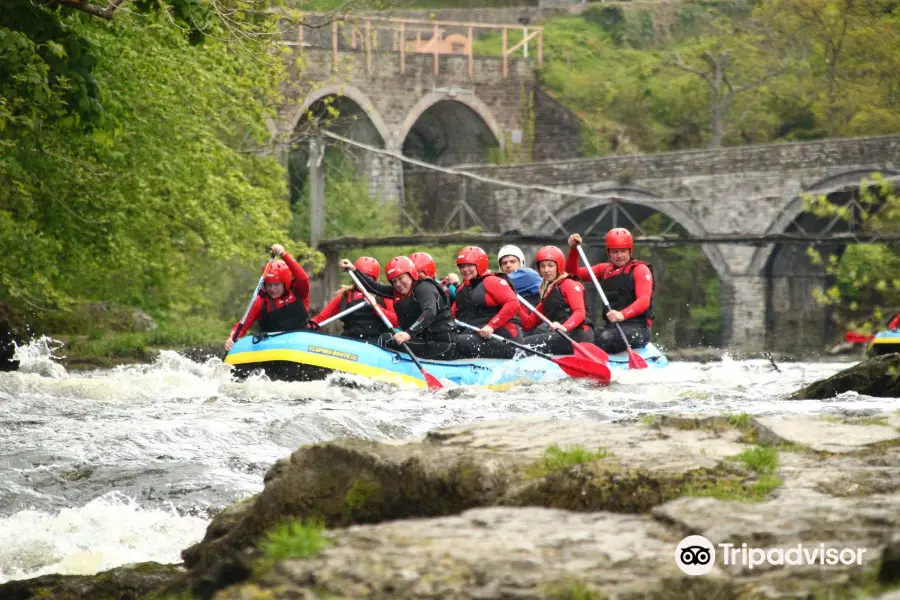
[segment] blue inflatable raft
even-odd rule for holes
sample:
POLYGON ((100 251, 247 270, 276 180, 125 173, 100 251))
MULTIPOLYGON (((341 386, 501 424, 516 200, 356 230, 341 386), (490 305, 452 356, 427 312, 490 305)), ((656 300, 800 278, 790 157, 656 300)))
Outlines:
MULTIPOLYGON (((371 344, 314 331, 297 331, 259 336, 247 336, 239 340, 225 358, 225 362, 234 366, 234 374, 241 379, 260 369, 272 379, 292 381, 322 380, 334 371, 364 376, 375 380, 426 387, 424 378, 406 354, 387 350, 371 344)), ((420 360, 426 370, 442 382, 451 382, 457 385, 475 385, 496 386, 520 382, 540 382, 560 380, 569 377, 553 362, 534 356, 518 359, 461 359, 449 361, 420 360)), ((649 367, 665 367, 668 363, 666 357, 651 343, 635 351, 647 361, 649 367)), ((610 370, 628 369, 628 357, 625 353, 610 356, 610 370)))
POLYGON ((900 330, 894 330, 886 329, 877 332, 869 342, 866 348, 866 352, 867 356, 872 357, 878 356, 886 354, 900 352, 900 330))

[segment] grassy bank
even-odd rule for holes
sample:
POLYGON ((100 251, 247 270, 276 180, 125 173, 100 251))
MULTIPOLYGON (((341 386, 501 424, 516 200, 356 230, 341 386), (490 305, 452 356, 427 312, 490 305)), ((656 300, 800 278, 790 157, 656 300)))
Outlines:
POLYGON ((119 332, 95 330, 86 335, 49 335, 65 344, 54 354, 64 358, 60 361, 68 368, 86 368, 114 366, 120 364, 151 361, 159 350, 169 349, 179 351, 200 350, 210 352, 218 351, 233 324, 210 318, 189 317, 182 320, 162 323, 157 329, 141 332, 119 332))

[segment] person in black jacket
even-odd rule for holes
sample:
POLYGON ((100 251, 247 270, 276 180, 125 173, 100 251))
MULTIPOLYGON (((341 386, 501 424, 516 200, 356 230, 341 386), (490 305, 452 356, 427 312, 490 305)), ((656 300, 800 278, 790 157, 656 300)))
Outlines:
MULTIPOLYGON (((383 334, 377 341, 382 347, 393 350, 400 350, 403 343, 407 343, 416 356, 429 359, 448 360, 455 358, 457 353, 456 330, 448 295, 439 284, 429 277, 420 276, 413 261, 405 256, 397 256, 387 263, 386 272, 390 285, 378 284, 369 277, 357 271, 361 284, 370 292, 380 296, 392 298, 400 332, 383 334)), ((343 258, 339 266, 345 270, 356 270, 352 262, 343 258)))

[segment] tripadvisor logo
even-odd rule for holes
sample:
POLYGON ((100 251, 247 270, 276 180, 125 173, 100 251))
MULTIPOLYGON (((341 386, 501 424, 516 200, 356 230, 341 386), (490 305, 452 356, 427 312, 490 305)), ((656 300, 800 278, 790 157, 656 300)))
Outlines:
MULTIPOLYGON (((867 548, 842 548, 826 547, 824 543, 809 547, 798 544, 789 547, 753 548, 744 543, 739 546, 729 543, 718 544, 722 559, 722 564, 726 566, 740 565, 751 569, 763 565, 779 566, 820 565, 834 566, 839 564, 848 565, 861 565, 867 548)), ((676 546, 675 555, 676 563, 681 570, 688 575, 694 576, 708 574, 716 565, 716 548, 705 536, 693 535, 685 538, 676 546)))
POLYGON ((675 552, 675 561, 679 568, 688 575, 694 576, 703 575, 712 570, 715 565, 715 548, 711 542, 703 536, 693 535, 685 538, 677 545, 675 552))

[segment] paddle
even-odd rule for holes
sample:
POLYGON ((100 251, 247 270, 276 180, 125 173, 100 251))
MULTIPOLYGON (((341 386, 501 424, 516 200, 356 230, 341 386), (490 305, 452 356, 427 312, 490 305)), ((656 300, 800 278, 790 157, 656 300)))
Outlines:
MULTIPOLYGON (((326 319, 320 323, 316 324, 318 328, 324 327, 334 321, 342 318, 347 315, 352 313, 367 305, 364 301, 363 303, 357 304, 333 316, 326 319)), ((273 332, 268 332, 257 336, 260 340, 292 332, 290 331, 277 331, 273 332)))
MULTIPOLYGON (((575 355, 603 363, 607 363, 609 359, 608 354, 596 345, 589 342, 576 342, 564 332, 556 331, 562 336, 571 344, 575 355)), ((544 315, 538 311, 517 293, 517 297, 522 304, 533 313, 538 315, 544 322, 550 325, 551 321, 544 315)))
MULTIPOLYGON (((588 378, 602 385, 609 384, 611 377, 611 372, 607 365, 581 357, 573 356, 565 356, 557 358, 500 336, 493 333, 490 337, 529 353, 551 361, 558 365, 568 375, 573 378, 588 378)), ((475 331, 479 331, 478 327, 456 320, 456 324, 461 327, 475 331)))
POLYGON ((874 339, 874 334, 867 335, 856 332, 851 332, 847 331, 845 335, 845 341, 851 343, 865 343, 869 342, 873 337, 874 339))
MULTIPOLYGON (((400 345, 406 352, 421 372, 430 390, 442 389, 443 385, 436 378, 425 371, 422 365, 409 347, 406 342, 400 345)), ((369 303, 389 330, 393 331, 393 327, 376 302, 369 303)), ((368 299, 369 293, 364 288, 351 269, 347 272, 359 291, 368 299)))
POLYGON ((332 316, 317 324, 317 328, 321 328, 354 312, 367 305, 364 301, 363 303, 357 304, 347 309, 332 316))
MULTIPOLYGON (((245 312, 232 336, 232 341, 237 342, 238 338, 242 332, 244 327, 244 324, 255 300, 264 286, 265 269, 265 265, 262 274, 245 312)), ((267 264, 273 262, 275 256, 273 252, 267 264)), ((230 350, 227 350, 223 358, 227 356, 230 350)))
MULTIPOLYGON (((629 358, 628 365, 630 369, 644 369, 648 366, 645 360, 636 353, 631 347, 626 336, 619 323, 617 321, 615 325, 626 346, 629 358)), ((607 313, 612 310, 599 282, 580 244, 576 247, 581 258, 596 288, 599 293, 605 309, 607 313)))

